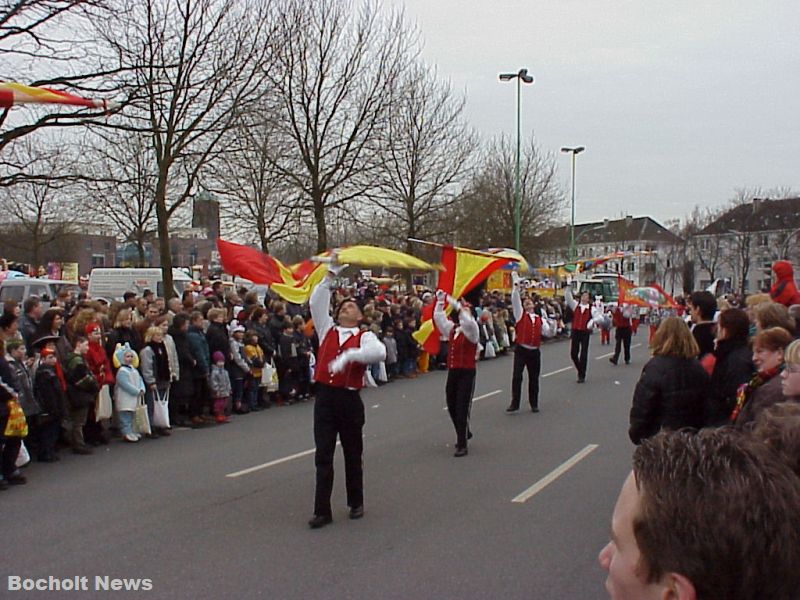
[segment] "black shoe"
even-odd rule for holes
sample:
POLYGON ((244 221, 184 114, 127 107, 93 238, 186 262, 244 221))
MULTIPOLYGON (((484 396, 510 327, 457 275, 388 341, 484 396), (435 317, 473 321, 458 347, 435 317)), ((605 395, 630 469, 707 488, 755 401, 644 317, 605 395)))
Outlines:
POLYGON ((531 408, 531 410, 533 413, 537 413, 540 412, 538 406, 535 406, 531 408))
POLYGON ((626 360, 625 363, 626 365, 630 365, 631 361, 630 360, 626 360))
POLYGON ((351 507, 349 514, 349 518, 353 520, 362 518, 364 515, 364 510, 363 505, 356 507, 351 507))
POLYGON ((464 448, 457 448, 454 454, 454 457, 462 457, 467 455, 468 451, 466 447, 464 448))
POLYGON ((610 359, 609 357, 609 362, 615 365, 619 364, 618 363, 618 359, 613 357, 611 357, 610 359))
POLYGON ((49 463, 55 462, 58 460, 55 456, 51 455, 42 455, 44 456, 39 456, 37 459, 38 462, 42 462, 49 463))
POLYGON ((332 523, 332 516, 328 515, 315 515, 308 523, 311 529, 315 529, 323 527, 328 524, 332 523))
POLYGON ((473 436, 472 432, 468 430, 467 435, 467 439, 469 440, 473 438, 473 436))
POLYGON ((0 491, 8 489, 9 485, 5 479, 0 479, 0 491))
POLYGON ((519 410, 519 409, 518 405, 516 408, 514 405, 510 405, 506 410, 507 413, 515 412, 519 410))
POLYGON ((585 377, 578 376, 577 383, 585 383, 585 377))
POLYGON ((5 478, 9 485, 23 485, 27 483, 26 477, 21 474, 17 473, 5 478))

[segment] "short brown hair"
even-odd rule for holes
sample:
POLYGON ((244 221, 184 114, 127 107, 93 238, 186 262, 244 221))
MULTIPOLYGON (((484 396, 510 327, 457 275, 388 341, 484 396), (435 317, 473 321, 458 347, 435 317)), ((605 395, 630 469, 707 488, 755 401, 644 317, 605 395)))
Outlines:
POLYGON ((781 327, 789 331, 793 331, 795 326, 794 319, 790 316, 788 308, 784 305, 773 302, 767 302, 758 305, 754 310, 756 322, 760 329, 766 329, 774 327, 781 327))
POLYGON ((753 348, 760 348, 772 351, 785 350, 793 340, 793 336, 786 329, 779 327, 773 327, 761 331, 754 336, 753 343, 753 348))
POLYGON ((748 316, 744 310, 736 308, 730 308, 720 312, 718 324, 719 328, 724 329, 726 334, 726 339, 733 340, 747 340, 749 335, 749 329, 750 325, 748 316))
POLYGON ((757 440, 764 443, 800 477, 800 403, 794 402, 782 402, 771 406, 760 412, 752 424, 751 435, 757 440))
POLYGON ((633 530, 641 555, 639 568, 649 583, 657 581, 668 572, 681 573, 693 583, 699 599, 749 600, 760 597, 778 600, 796 599, 800 583, 800 484, 796 475, 761 443, 730 429, 715 428, 693 433, 688 431, 662 432, 643 441, 634 453, 633 468, 640 499, 639 514, 634 518, 633 530))
POLYGON ((653 338, 651 345, 653 356, 673 356, 683 358, 688 358, 697 357, 700 351, 699 347, 687 325, 680 317, 672 316, 663 320, 659 326, 653 338))

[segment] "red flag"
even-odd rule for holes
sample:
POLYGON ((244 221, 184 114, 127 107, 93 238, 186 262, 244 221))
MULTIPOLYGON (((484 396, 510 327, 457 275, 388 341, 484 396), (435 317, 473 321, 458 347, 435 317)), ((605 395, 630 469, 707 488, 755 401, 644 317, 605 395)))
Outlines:
POLYGON ((217 245, 223 269, 229 274, 239 276, 250 280, 258 284, 286 283, 281 271, 282 264, 274 258, 254 248, 217 239, 217 245))

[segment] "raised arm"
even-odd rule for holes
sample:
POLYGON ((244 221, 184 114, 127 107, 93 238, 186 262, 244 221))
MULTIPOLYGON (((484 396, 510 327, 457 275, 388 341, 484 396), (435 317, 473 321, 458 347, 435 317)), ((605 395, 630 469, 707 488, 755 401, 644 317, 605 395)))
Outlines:
POLYGON ((436 291, 436 303, 434 309, 433 317, 434 323, 439 332, 448 338, 454 326, 454 325, 447 317, 444 307, 444 303, 447 295, 441 290, 436 291))
POLYGON ((578 303, 573 297, 571 286, 567 285, 565 289, 565 300, 566 304, 570 309, 574 311, 578 304, 578 303))
POLYGON ((512 290, 511 297, 512 311, 515 322, 519 321, 523 315, 523 308, 521 298, 520 285, 521 287, 519 276, 516 271, 512 271, 512 290))

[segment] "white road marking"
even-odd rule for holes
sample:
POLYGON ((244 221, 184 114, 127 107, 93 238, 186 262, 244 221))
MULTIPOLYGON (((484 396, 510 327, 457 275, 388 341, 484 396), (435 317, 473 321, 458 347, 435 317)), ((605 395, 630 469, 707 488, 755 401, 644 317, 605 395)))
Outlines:
MULTIPOLYGON (((599 360, 613 356, 614 352, 612 352, 596 357, 595 360, 599 360)), ((642 343, 632 344, 631 349, 632 349, 640 347, 643 344, 640 344, 642 343)))
MULTIPOLYGON (((472 399, 473 403, 478 401, 498 394, 502 392, 503 391, 502 389, 498 389, 493 391, 474 398, 472 399)), ((447 406, 444 406, 443 409, 445 411, 447 410, 447 406)))
POLYGON ((598 444, 589 444, 583 449, 527 489, 511 500, 513 503, 524 503, 574 466, 598 447, 598 444))
MULTIPOLYGON (((255 472, 302 457, 315 453, 316 448, 312 448, 292 455, 281 458, 232 473, 226 474, 226 478, 235 478, 255 472)), ((337 441, 337 447, 341 443, 337 441)))
POLYGON ((574 369, 574 367, 573 366, 569 366, 541 375, 540 379, 541 378, 544 378, 560 373, 574 369))

